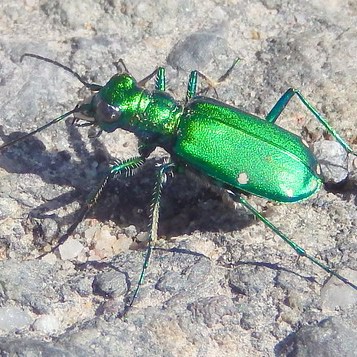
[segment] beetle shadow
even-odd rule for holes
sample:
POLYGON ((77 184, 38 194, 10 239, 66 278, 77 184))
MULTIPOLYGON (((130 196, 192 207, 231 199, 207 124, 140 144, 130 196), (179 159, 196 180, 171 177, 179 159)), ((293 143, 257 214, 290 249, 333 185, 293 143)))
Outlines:
MULTIPOLYGON (((90 144, 93 151, 88 151, 83 139, 83 132, 77 127, 70 124, 70 120, 66 120, 66 125, 68 134, 67 138, 78 159, 73 159, 68 151, 48 151, 43 142, 34 135, 8 149, 0 154, 0 166, 10 173, 38 175, 44 183, 44 191, 47 185, 56 185, 74 188, 30 210, 29 216, 35 219, 51 218, 60 226, 73 224, 77 219, 78 211, 60 217, 55 213, 48 213, 77 201, 84 202, 94 185, 90 188, 87 181, 94 181, 85 176, 87 171, 94 159, 102 167, 104 171, 111 156, 103 144, 97 139, 92 140, 90 144)), ((183 174, 179 174, 169 180, 164 189, 160 213, 159 234, 170 237, 191 233, 196 230, 204 232, 237 230, 249 224, 250 220, 245 214, 245 220, 240 219, 236 211, 222 202, 219 195, 183 174)), ((87 216, 103 222, 110 220, 121 226, 134 225, 138 231, 147 231, 149 220, 151 199, 156 176, 155 165, 159 160, 149 159, 138 171, 135 176, 127 178, 123 176, 110 180, 105 190, 87 216)), ((17 132, 6 135, 0 125, 0 137, 4 143, 20 137, 26 133, 17 132)), ((42 229, 38 225, 34 228, 38 234, 42 229)))
MULTIPOLYGON (((69 191, 60 194, 44 203, 37 206, 29 211, 29 217, 35 219, 40 219, 51 218, 59 225, 70 224, 75 218, 76 212, 67 214, 60 217, 55 213, 48 214, 48 212, 57 210, 71 204, 76 201, 84 201, 88 193, 88 181, 90 181, 90 177, 86 172, 90 166, 94 159, 101 164, 107 152, 104 146, 100 144, 99 140, 94 140, 94 145, 92 142, 93 153, 88 151, 80 133, 77 127, 71 124, 71 120, 66 120, 67 135, 65 139, 69 141, 76 154, 76 159, 73 159, 70 152, 66 150, 60 151, 53 151, 47 150, 43 142, 35 136, 31 136, 21 141, 1 152, 0 159, 0 166, 8 172, 16 174, 34 174, 40 177, 43 182, 43 191, 50 185, 61 186, 66 188, 71 187, 69 191)), ((2 125, 0 128, 0 137, 3 142, 7 142, 19 138, 27 133, 17 131, 7 135, 4 133, 2 125)), ((41 183, 35 183, 28 181, 29 191, 33 190, 32 185, 36 186, 36 193, 41 195, 41 183)), ((26 180, 31 180, 31 177, 18 180, 21 182, 21 190, 26 191, 26 180)))
MULTIPOLYGON (((170 237, 191 234, 195 231, 206 232, 227 232, 244 228, 253 220, 244 213, 244 220, 236 210, 224 203, 220 195, 184 174, 178 174, 173 177, 169 177, 162 193, 159 223, 159 235, 170 237)), ((92 214, 101 221, 113 220, 117 225, 134 225, 138 231, 147 231, 149 222, 151 204, 156 176, 156 164, 162 162, 155 159, 149 159, 134 177, 127 178, 121 177, 111 180, 95 206, 92 214)))
POLYGON ((340 183, 336 184, 324 183, 324 188, 327 192, 335 194, 335 195, 338 194, 340 198, 344 201, 348 202, 352 200, 353 198, 354 202, 354 203, 357 207, 357 178, 353 178, 347 177, 347 179, 340 183))
MULTIPOLYGON (((49 218, 55 220, 58 225, 73 225, 78 219, 78 211, 59 217, 55 214, 47 214, 77 201, 84 202, 94 186, 87 185, 89 181, 93 182, 86 173, 94 160, 105 170, 111 157, 104 144, 99 139, 93 139, 90 143, 92 151, 88 151, 83 139, 86 132, 71 124, 71 120, 65 121, 68 134, 66 138, 75 152, 77 159, 73 160, 70 153, 66 151, 48 151, 42 141, 35 136, 30 137, 9 148, 0 155, 0 166, 9 172, 21 174, 31 173, 40 176, 45 185, 49 184, 72 187, 70 191, 59 195, 53 199, 34 208, 30 212, 31 217, 40 219, 49 218)), ((169 237, 192 233, 197 230, 204 232, 228 232, 241 229, 251 224, 254 220, 242 210, 243 214, 222 202, 220 195, 184 174, 178 174, 168 180, 163 192, 160 212, 159 229, 159 234, 169 237)), ((123 176, 110 180, 105 190, 87 216, 103 222, 111 220, 120 226, 134 225, 138 231, 146 232, 149 222, 151 199, 156 176, 155 165, 159 160, 149 159, 138 171, 135 176, 127 178, 123 176)), ((350 198, 356 185, 350 184, 335 188, 346 200, 350 198)), ((6 136, 0 125, 0 137, 5 143, 24 134, 19 131, 6 136)))

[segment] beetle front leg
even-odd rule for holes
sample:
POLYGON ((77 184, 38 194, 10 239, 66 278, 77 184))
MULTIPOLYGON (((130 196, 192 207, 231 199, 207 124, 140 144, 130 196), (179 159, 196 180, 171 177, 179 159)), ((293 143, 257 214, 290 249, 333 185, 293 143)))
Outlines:
POLYGON ((166 72, 164 67, 158 67, 150 74, 146 77, 140 81, 138 83, 139 86, 145 86, 148 81, 155 77, 155 90, 165 91, 166 89, 166 72))
POLYGON ((186 105, 189 100, 197 95, 197 81, 198 77, 204 80, 208 85, 207 87, 200 91, 200 93, 206 93, 209 89, 213 89, 217 98, 218 98, 218 94, 215 88, 218 84, 225 81, 229 76, 233 70, 236 65, 240 60, 239 58, 236 58, 233 63, 227 71, 220 77, 216 80, 213 80, 201 72, 197 70, 192 71, 189 78, 188 83, 185 101, 186 105))
POLYGON ((240 192, 232 190, 228 190, 227 192, 234 201, 240 203, 250 211, 257 218, 261 221, 268 227, 284 241, 300 256, 305 257, 311 261, 311 262, 320 267, 328 273, 334 276, 357 291, 357 286, 344 277, 334 271, 334 270, 306 252, 306 250, 297 244, 289 238, 282 232, 271 222, 267 219, 259 212, 246 200, 241 196, 240 192))
MULTIPOLYGON (((165 68, 163 67, 159 67, 154 70, 154 71, 144 78, 138 82, 138 86, 144 87, 148 81, 155 77, 155 90, 165 91, 166 89, 166 75, 165 68)), ((114 65, 117 69, 118 73, 122 73, 122 67, 126 73, 130 74, 130 73, 123 59, 120 58, 118 61, 113 63, 114 65)))
MULTIPOLYGON (((57 248, 61 246, 75 230, 78 225, 86 216, 93 206, 97 201, 111 177, 115 176, 119 174, 124 174, 127 176, 131 176, 139 166, 140 167, 145 161, 145 157, 141 156, 133 157, 133 158, 122 161, 116 160, 114 162, 106 172, 96 186, 90 193, 87 197, 85 202, 82 206, 76 218, 74 223, 68 228, 66 232, 58 241, 56 245, 52 248, 50 252, 54 252, 57 248)), ((39 257, 41 257, 49 253, 45 253, 39 257)))
POLYGON ((352 153, 353 155, 357 155, 348 144, 330 125, 327 121, 308 100, 301 94, 299 90, 293 88, 289 88, 282 96, 277 102, 265 118, 269 122, 274 124, 288 103, 294 95, 297 95, 300 100, 315 117, 325 128, 336 140, 348 153, 352 153))
POLYGON ((123 161, 115 160, 95 188, 91 192, 86 199, 86 200, 76 221, 78 225, 78 223, 82 220, 97 201, 111 177, 121 174, 125 174, 127 176, 132 176, 136 169, 143 165, 146 159, 142 156, 138 156, 123 161), (78 218, 80 218, 79 222, 78 218))
POLYGON ((129 304, 125 307, 124 316, 132 306, 137 296, 144 279, 145 273, 148 267, 153 248, 154 248, 158 235, 158 225, 160 205, 162 190, 167 180, 168 174, 172 173, 175 166, 175 164, 171 162, 165 163, 159 166, 156 183, 154 188, 152 201, 151 206, 151 210, 148 241, 148 244, 143 265, 141 273, 135 290, 129 304))

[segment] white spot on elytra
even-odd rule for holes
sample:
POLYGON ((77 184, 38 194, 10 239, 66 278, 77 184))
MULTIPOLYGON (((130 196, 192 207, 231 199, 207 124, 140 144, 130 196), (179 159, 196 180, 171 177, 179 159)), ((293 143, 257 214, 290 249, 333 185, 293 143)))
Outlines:
POLYGON ((287 189, 285 192, 288 197, 292 197, 293 195, 293 190, 291 189, 287 189))
POLYGON ((238 183, 244 185, 242 184, 247 184, 249 180, 248 175, 244 172, 240 173, 237 177, 237 181, 238 183))
POLYGON ((303 139, 301 140, 304 145, 309 148, 309 144, 307 143, 308 142, 303 139))
POLYGON ((319 176, 321 173, 321 169, 320 165, 317 165, 316 170, 316 172, 319 176))

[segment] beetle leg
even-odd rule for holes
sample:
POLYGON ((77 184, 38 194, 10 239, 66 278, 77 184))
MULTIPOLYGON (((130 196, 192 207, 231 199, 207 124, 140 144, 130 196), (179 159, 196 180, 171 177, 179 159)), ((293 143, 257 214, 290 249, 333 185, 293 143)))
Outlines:
POLYGON ((173 168, 175 167, 175 164, 171 162, 160 165, 158 170, 156 183, 154 188, 152 202, 151 207, 150 224, 149 229, 148 244, 142 269, 137 286, 134 292, 129 304, 125 307, 124 316, 133 304, 138 294, 139 289, 142 284, 144 279, 145 273, 148 267, 150 258, 157 239, 158 228, 158 224, 160 205, 162 190, 167 180, 167 175, 173 172, 173 168))
POLYGON ((137 168, 143 165, 145 161, 146 158, 143 156, 138 156, 123 161, 115 160, 114 159, 114 163, 111 166, 109 172, 109 177, 124 173, 127 176, 132 176, 137 168))
POLYGON ((185 105, 187 104, 190 99, 196 96, 197 92, 197 71, 192 71, 190 74, 187 86, 185 101, 185 105))
POLYGON ((123 59, 121 57, 118 61, 114 62, 113 63, 113 64, 117 70, 119 74, 120 73, 123 73, 123 68, 126 73, 130 74, 130 72, 127 67, 123 59))
POLYGON ((233 63, 230 67, 222 76, 217 79, 219 80, 213 80, 201 72, 197 70, 191 72, 189 77, 185 101, 186 105, 189 100, 197 95, 197 78, 199 77, 207 82, 208 86, 203 89, 199 92, 201 94, 206 93, 209 89, 213 89, 217 98, 218 98, 218 94, 215 88, 218 84, 225 81, 229 76, 240 59, 236 58, 233 63))
MULTIPOLYGON (((135 170, 139 167, 145 162, 145 158, 141 156, 136 157, 122 161, 115 160, 114 162, 103 176, 94 189, 90 193, 87 197, 85 202, 82 206, 78 214, 74 223, 68 228, 66 232, 58 241, 56 245, 52 247, 51 252, 54 252, 57 248, 63 244, 74 231, 78 225, 85 217, 93 206, 97 201, 111 177, 115 176, 119 174, 125 174, 126 176, 130 176, 134 174, 135 170)), ((46 253, 40 256, 41 257, 48 254, 49 252, 46 253)))
POLYGON ((228 78, 235 67, 240 60, 240 59, 238 56, 233 62, 232 64, 228 69, 217 81, 217 83, 219 83, 223 82, 228 78))
POLYGON ((159 67, 157 70, 157 74, 155 80, 155 88, 156 90, 165 91, 166 89, 166 75, 165 68, 163 67, 159 67))
MULTIPOLYGON (((121 174, 125 174, 126 177, 131 176, 135 173, 135 170, 144 164, 145 158, 141 156, 137 156, 123 161, 115 160, 95 188, 91 192, 86 199, 85 203, 80 212, 79 216, 76 221, 77 224, 82 220, 97 201, 111 177, 121 174)), ((72 232, 67 232, 68 235, 72 232)))
POLYGON ((274 124, 288 103, 294 95, 297 95, 300 100, 315 117, 325 128, 336 140, 348 153, 352 153, 353 155, 357 155, 357 151, 355 153, 345 140, 341 138, 339 134, 333 129, 327 121, 308 100, 301 94, 299 90, 293 88, 289 88, 282 96, 277 102, 265 118, 269 122, 274 124))
POLYGON ((300 256, 305 257, 311 261, 311 262, 320 267, 328 273, 334 276, 357 291, 357 286, 351 282, 347 279, 336 272, 334 270, 306 252, 305 249, 300 246, 293 241, 289 238, 283 233, 271 222, 267 219, 259 212, 246 200, 240 195, 240 193, 233 190, 228 190, 228 192, 234 201, 240 203, 250 211, 257 218, 261 221, 283 240, 300 256))
POLYGON ((139 86, 145 86, 148 81, 155 77, 155 90, 165 91, 166 87, 166 77, 165 68, 163 67, 158 67, 150 74, 144 78, 140 81, 138 83, 139 86))

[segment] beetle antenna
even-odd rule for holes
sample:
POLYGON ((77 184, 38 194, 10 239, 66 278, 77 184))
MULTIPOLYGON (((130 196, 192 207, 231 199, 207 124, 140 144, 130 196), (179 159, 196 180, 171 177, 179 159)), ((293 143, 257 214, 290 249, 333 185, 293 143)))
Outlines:
POLYGON ((52 125, 64 119, 72 114, 80 111, 84 108, 77 106, 74 109, 59 116, 42 126, 18 138, 11 141, 0 146, 0 151, 20 141, 22 141, 28 137, 29 137, 37 133, 42 131, 52 125))
POLYGON ((54 65, 59 67, 70 73, 75 77, 86 87, 92 91, 99 91, 102 87, 103 86, 94 83, 90 83, 83 80, 81 76, 76 72, 67 66, 64 65, 56 61, 36 54, 29 53, 25 53, 20 57, 20 62, 22 62, 25 57, 30 57, 49 63, 54 64, 54 65))

